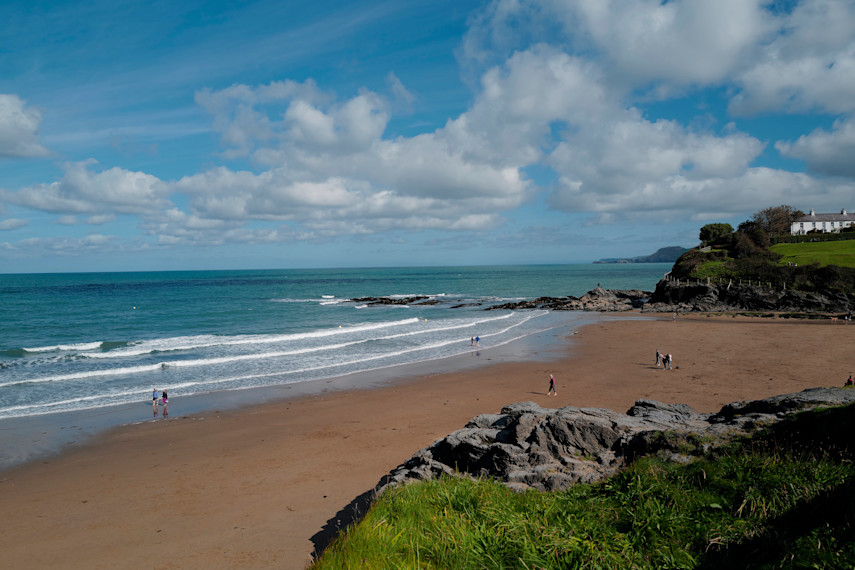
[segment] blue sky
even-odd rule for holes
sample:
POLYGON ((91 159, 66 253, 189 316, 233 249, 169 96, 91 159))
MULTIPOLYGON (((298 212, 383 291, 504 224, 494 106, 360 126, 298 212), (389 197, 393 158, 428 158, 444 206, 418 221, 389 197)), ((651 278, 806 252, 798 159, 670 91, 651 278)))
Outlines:
POLYGON ((696 246, 699 227, 710 222, 740 223, 762 208, 783 204, 824 213, 855 208, 855 4, 850 1, 669 0, 329 1, 97 1, 3 3, 0 12, 0 273, 28 272, 545 263, 583 263, 602 258, 646 255, 663 246, 696 246))

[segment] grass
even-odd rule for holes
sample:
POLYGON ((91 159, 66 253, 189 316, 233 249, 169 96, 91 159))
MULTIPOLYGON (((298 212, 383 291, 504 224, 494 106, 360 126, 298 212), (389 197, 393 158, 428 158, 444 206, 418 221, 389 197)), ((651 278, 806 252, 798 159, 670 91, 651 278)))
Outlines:
POLYGON ((339 537, 316 563, 315 568, 809 568, 855 568, 855 472, 846 441, 853 432, 853 406, 800 414, 793 420, 777 424, 758 437, 714 448, 690 464, 677 464, 646 456, 604 483, 576 486, 566 491, 515 493, 494 481, 447 477, 388 490, 370 509, 363 520, 339 537))
POLYGON ((716 279, 727 277, 728 271, 725 265, 725 261, 707 261, 698 266, 691 278, 703 280, 707 278, 716 279))
POLYGON ((771 246, 772 251, 779 253, 783 256, 778 264, 796 263, 800 265, 807 265, 813 263, 818 263, 823 266, 832 264, 844 267, 855 268, 855 239, 846 241, 811 242, 788 244, 784 243, 771 246))

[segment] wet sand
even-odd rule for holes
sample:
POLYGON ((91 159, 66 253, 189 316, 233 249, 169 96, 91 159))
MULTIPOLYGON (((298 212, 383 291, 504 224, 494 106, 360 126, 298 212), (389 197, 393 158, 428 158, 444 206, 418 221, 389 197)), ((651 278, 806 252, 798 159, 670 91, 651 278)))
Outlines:
POLYGON ((685 404, 709 413, 732 401, 762 398, 818 386, 840 386, 855 369, 852 352, 855 326, 841 323, 695 316, 672 320, 668 317, 633 320, 610 317, 581 329, 567 344, 566 355, 557 360, 497 364, 456 372, 421 376, 376 389, 332 392, 220 412, 207 412, 117 428, 63 454, 0 472, 0 506, 5 520, 0 540, 4 568, 304 568, 314 549, 331 535, 337 513, 373 487, 382 476, 416 452, 481 413, 496 413, 509 402, 534 401, 545 407, 578 406, 626 410, 640 397, 685 404), (654 366, 656 349, 672 353, 676 369, 669 371, 654 366), (558 396, 546 396, 550 373, 556 376, 558 396))

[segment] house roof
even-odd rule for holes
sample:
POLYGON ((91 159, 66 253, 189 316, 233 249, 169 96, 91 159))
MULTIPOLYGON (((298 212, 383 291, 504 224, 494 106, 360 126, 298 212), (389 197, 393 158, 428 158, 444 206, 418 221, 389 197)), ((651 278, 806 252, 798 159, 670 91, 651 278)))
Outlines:
POLYGON ((855 222, 855 213, 848 213, 848 210, 846 214, 840 213, 818 213, 806 215, 795 220, 797 222, 835 222, 846 221, 855 222))

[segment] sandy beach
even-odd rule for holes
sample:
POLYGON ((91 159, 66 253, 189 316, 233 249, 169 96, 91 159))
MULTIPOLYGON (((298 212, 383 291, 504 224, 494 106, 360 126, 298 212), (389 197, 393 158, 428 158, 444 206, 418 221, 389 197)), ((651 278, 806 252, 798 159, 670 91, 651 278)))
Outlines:
POLYGON ((0 509, 5 514, 0 540, 4 568, 305 568, 315 547, 329 538, 337 513, 372 488, 384 474, 436 439, 460 427, 478 413, 495 413, 510 402, 533 401, 545 407, 603 407, 625 412, 638 398, 688 404, 701 412, 717 411, 725 403, 799 391, 814 386, 840 386, 855 369, 852 353, 855 326, 822 321, 692 316, 672 321, 670 316, 636 319, 610 317, 583 328, 568 340, 566 355, 557 361, 508 363, 415 378, 377 389, 335 392, 223 412, 202 413, 118 428, 63 454, 0 472, 0 509), (655 350, 672 353, 675 369, 668 372, 654 366, 655 350), (556 375, 558 396, 547 397, 549 374, 556 375))

